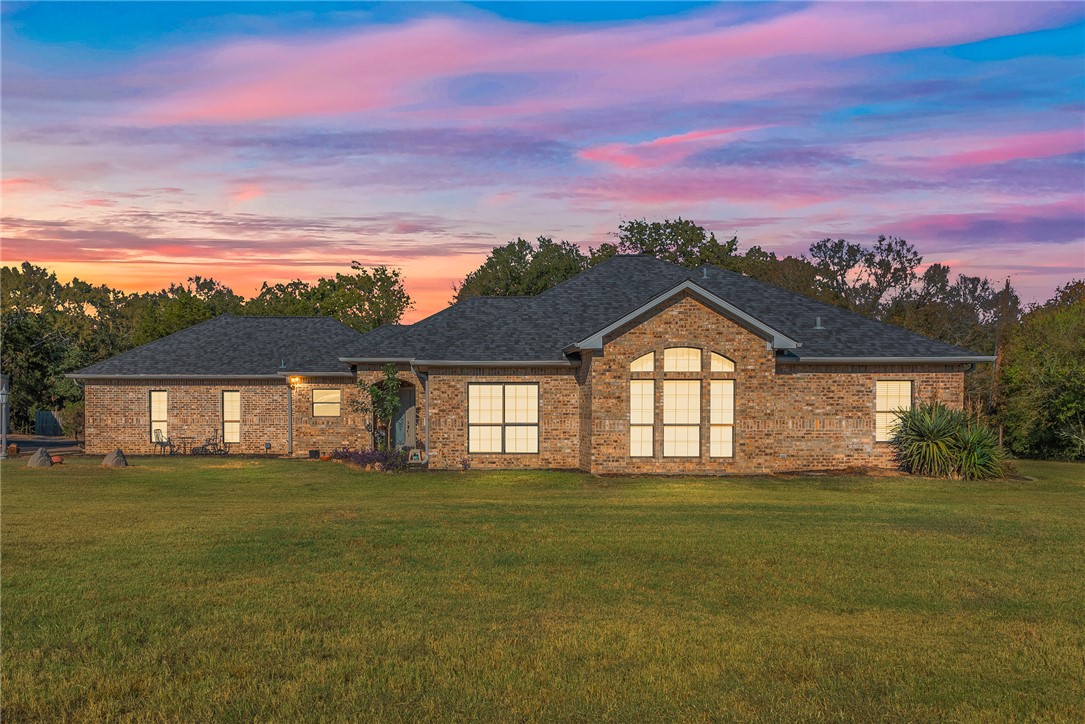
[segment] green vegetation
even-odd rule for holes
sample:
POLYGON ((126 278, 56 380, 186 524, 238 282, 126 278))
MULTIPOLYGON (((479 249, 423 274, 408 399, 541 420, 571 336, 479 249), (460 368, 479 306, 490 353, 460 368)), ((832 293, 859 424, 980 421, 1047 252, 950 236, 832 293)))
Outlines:
POLYGON ((1082 721, 1085 708, 1085 466, 1069 463, 1021 463, 1026 479, 973 483, 898 477, 649 478, 601 479, 573 472, 361 474, 334 463, 267 460, 135 459, 129 469, 102 470, 95 460, 71 460, 48 470, 26 470, 18 460, 3 464, 3 709, 5 721, 76 719, 186 720, 651 719, 1082 721))
POLYGON ((920 403, 909 410, 898 413, 899 424, 890 442, 904 470, 920 475, 945 478, 951 477, 967 480, 980 480, 1001 477, 1006 473, 1005 453, 999 444, 996 434, 979 419, 965 411, 950 409, 939 403, 920 403))

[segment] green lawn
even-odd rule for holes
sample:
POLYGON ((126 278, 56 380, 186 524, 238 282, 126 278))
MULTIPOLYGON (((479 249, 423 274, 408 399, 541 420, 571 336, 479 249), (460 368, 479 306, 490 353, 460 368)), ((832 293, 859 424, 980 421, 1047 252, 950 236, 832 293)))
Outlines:
POLYGON ((92 458, 45 470, 26 470, 21 459, 2 468, 3 721, 71 719, 245 720, 604 719, 1085 720, 1085 465, 1020 463, 1027 480, 967 483, 898 478, 601 479, 573 473, 362 474, 330 462, 138 458, 128 470, 102 470, 92 458))

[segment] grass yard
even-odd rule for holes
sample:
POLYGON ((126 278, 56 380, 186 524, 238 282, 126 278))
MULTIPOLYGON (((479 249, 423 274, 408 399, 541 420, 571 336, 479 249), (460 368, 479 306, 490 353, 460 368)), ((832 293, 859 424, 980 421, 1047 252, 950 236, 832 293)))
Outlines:
POLYGON ((329 462, 137 458, 128 470, 103 470, 90 458, 47 470, 25 470, 25 460, 6 462, 2 469, 3 720, 252 720, 572 719, 577 720, 1084 720, 1085 716, 1085 465, 1022 462, 1019 470, 1035 480, 969 483, 893 478, 601 479, 574 473, 361 474, 329 462))

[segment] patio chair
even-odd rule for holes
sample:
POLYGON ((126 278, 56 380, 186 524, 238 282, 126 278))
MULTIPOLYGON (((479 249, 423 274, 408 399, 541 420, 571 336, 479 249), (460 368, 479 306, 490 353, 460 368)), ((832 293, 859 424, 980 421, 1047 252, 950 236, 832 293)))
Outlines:
POLYGON ((153 430, 153 441, 155 454, 161 453, 171 455, 175 454, 175 448, 170 437, 164 435, 160 429, 153 430))
POLYGON ((217 432, 206 439, 203 445, 193 447, 191 451, 191 455, 209 455, 222 454, 218 438, 217 432))

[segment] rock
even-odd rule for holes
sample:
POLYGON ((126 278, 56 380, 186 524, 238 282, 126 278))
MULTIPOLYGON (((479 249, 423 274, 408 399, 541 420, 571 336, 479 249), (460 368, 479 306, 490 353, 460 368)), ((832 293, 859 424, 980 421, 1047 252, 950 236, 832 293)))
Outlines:
POLYGON ((373 470, 376 472, 384 472, 385 468, 384 464, 380 462, 373 463, 373 470))
POLYGON ((113 468, 128 467, 125 454, 119 448, 106 455, 102 463, 102 467, 113 468))
POLYGON ((35 453, 31 455, 26 466, 29 468, 51 467, 53 463, 52 458, 48 451, 44 448, 39 448, 35 453))

